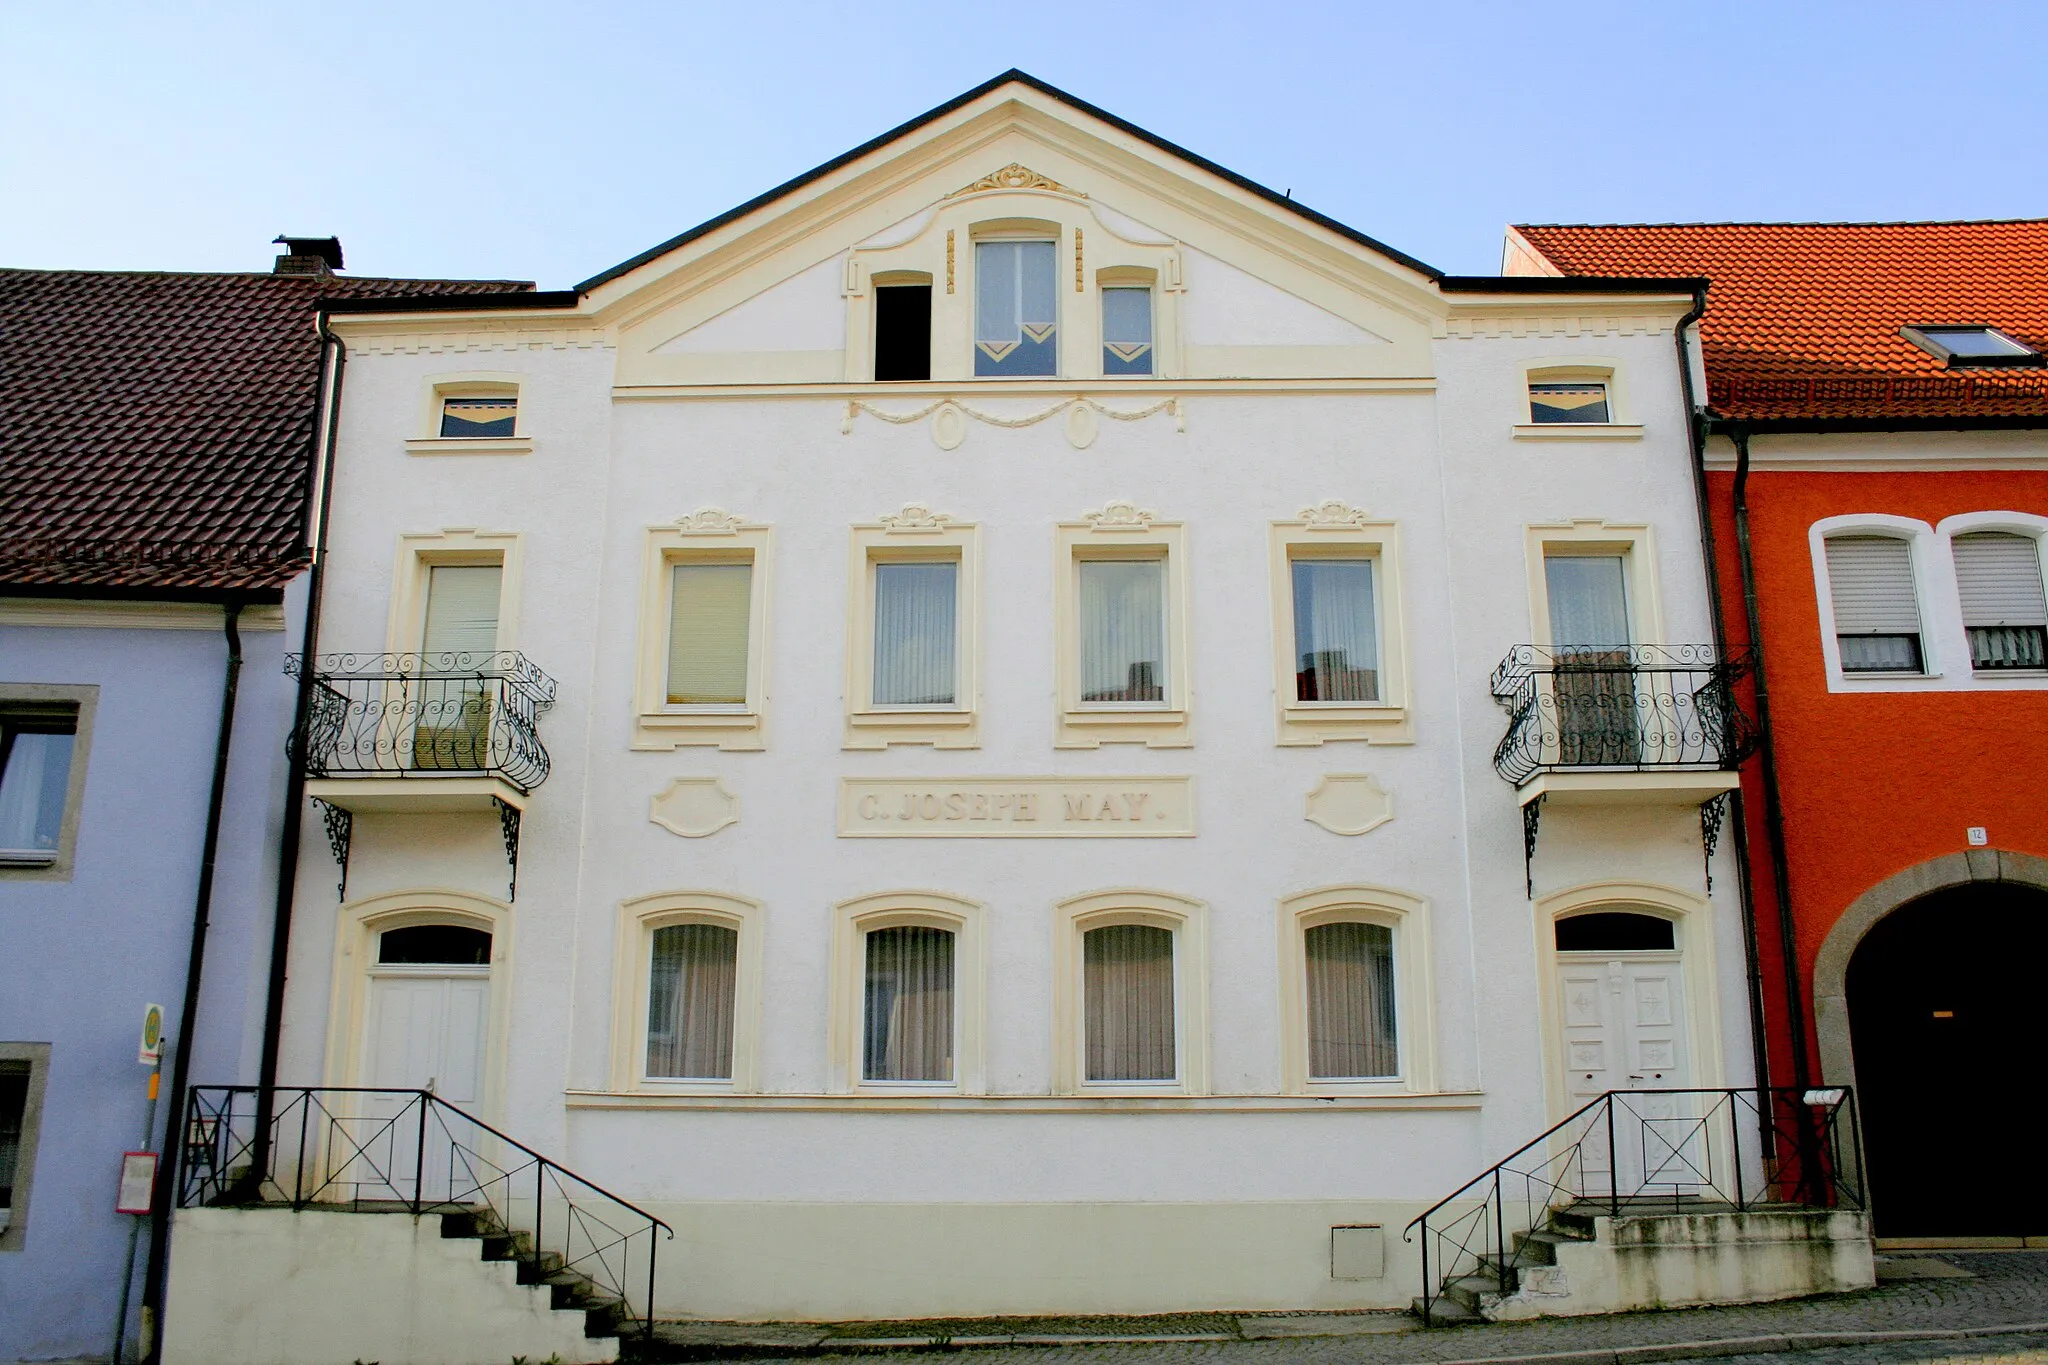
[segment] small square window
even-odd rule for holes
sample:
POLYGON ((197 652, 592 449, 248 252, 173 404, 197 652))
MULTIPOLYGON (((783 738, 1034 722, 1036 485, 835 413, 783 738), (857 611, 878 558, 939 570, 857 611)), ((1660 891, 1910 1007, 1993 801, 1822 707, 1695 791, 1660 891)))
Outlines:
POLYGON ((515 435, 517 396, 507 394, 483 397, 446 397, 442 399, 441 420, 439 434, 442 438, 476 438, 511 437, 515 435))
POLYGON ((1902 336, 1947 363, 1948 367, 1997 366, 2037 366, 2048 362, 2040 352, 1992 327, 1984 326, 1907 326, 1900 329, 1902 336))
POLYGON ((49 867, 58 859, 70 786, 73 752, 79 725, 76 706, 0 706, 0 866, 49 867))
POLYGON ((1535 424, 1605 424, 1611 421, 1607 383, 1599 381, 1575 381, 1571 382, 1536 382, 1529 385, 1531 422, 1535 424))

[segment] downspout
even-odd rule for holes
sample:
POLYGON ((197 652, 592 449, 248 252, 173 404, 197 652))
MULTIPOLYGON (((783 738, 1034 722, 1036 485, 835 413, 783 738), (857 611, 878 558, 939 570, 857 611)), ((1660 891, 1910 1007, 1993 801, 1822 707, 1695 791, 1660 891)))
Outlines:
MULTIPOLYGON (((1706 313, 1707 290, 1697 289, 1693 309, 1680 320, 1675 331, 1682 390, 1692 457, 1692 470, 1704 565, 1710 590, 1710 617, 1717 646, 1725 653, 1728 640, 1706 470, 1706 426, 1701 417, 1693 381, 1687 332, 1706 313)), ((1770 1086, 1767 1023, 1752 882, 1753 871, 1742 791, 1739 785, 1733 794, 1732 837, 1738 872, 1738 893, 1744 944, 1746 991, 1749 1005, 1753 1076, 1760 1095, 1770 1086)), ((1767 1129, 1771 1121, 1767 1106, 1759 1102, 1759 1123, 1767 1129)))
POLYGON ((1738 425, 1728 429, 1738 457, 1733 502, 1748 631, 1756 659, 1755 677, 1762 769, 1765 825, 1772 865, 1788 1024, 1791 1037, 1794 1087, 1803 1091, 1811 1084, 1806 1017, 1800 986, 1783 818, 1775 756, 1768 687, 1746 491, 1750 468, 1749 431, 1738 425))
POLYGON ((215 754, 188 953, 187 973, 171 1072, 163 1147, 168 1162, 153 1191, 149 1258, 145 1278, 143 1336, 153 1354, 157 1347, 156 1318, 161 1307, 170 1211, 179 1177, 178 1160, 183 1146, 184 1098, 192 1059, 226 785, 242 655, 238 624, 243 603, 232 599, 223 606, 227 654, 215 754))

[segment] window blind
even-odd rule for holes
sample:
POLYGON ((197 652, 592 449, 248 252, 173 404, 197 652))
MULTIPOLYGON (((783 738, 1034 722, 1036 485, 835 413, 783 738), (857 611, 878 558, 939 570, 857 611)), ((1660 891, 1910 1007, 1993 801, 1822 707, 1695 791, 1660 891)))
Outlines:
POLYGON ((1839 536, 1826 540, 1826 556, 1837 635, 1918 635, 1920 626, 1909 542, 1899 538, 1871 536, 1839 536))
POLYGON ((2044 598, 2038 541, 2031 537, 2007 533, 1982 533, 1957 536, 1952 543, 1965 627, 2032 626, 2048 625, 2048 603, 2044 598))
POLYGON ((712 924, 682 924, 658 928, 652 936, 646 1069, 648 1076, 675 1079, 731 1079, 732 1070, 738 931, 712 924))
POLYGON ((946 1082, 953 1079, 954 993, 954 933, 934 927, 904 926, 873 931, 866 935, 863 1079, 879 1081, 946 1082))
POLYGON ((430 569, 422 648, 428 668, 460 668, 474 666, 497 649, 502 570, 500 565, 436 565, 430 569))
POLYGON ((1356 1079, 1398 1076, 1394 966, 1392 931, 1384 925, 1354 922, 1318 925, 1305 931, 1309 1057, 1309 1075, 1319 1079, 1356 1079))
POLYGON ((672 570, 672 594, 666 698, 670 704, 743 704, 747 701, 752 564, 676 564, 672 570))
POLYGON ((1084 560, 1079 564, 1081 685, 1083 702, 1158 703, 1165 699, 1168 680, 1165 652, 1165 561, 1161 559, 1136 560, 1084 560))
POLYGON ((1089 1081, 1170 1081, 1176 1079, 1173 932, 1155 925, 1123 924, 1089 930, 1084 936, 1085 1074, 1089 1081))
POLYGON ((955 656, 957 563, 949 562, 889 562, 875 565, 875 593, 873 701, 876 705, 951 706, 955 700, 955 656))

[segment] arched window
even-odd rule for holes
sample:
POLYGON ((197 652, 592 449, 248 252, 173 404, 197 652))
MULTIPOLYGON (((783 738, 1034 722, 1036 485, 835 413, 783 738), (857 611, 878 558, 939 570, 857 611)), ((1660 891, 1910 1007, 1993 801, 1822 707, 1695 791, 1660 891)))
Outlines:
POLYGON ((1836 639, 1843 673, 1922 673, 1925 655, 1910 541, 1893 535, 1830 535, 1824 544, 1836 639))
POLYGON ((1559 918, 1555 923, 1555 947, 1558 952, 1625 952, 1671 950, 1676 946, 1674 924, 1670 919, 1655 915, 1620 911, 1602 911, 1559 918))
POLYGON ((649 963, 646 1074, 649 1078, 695 1080, 731 1080, 733 1071, 739 933, 735 928, 719 923, 679 923, 653 930, 649 963))
POLYGON ((492 936, 489 932, 465 926, 448 924, 417 924, 386 930, 378 935, 378 964, 383 965, 436 965, 487 966, 490 962, 492 936))
POLYGON ((1159 1082, 1177 1080, 1174 933, 1157 925, 1126 923, 1091 928, 1083 935, 1085 1080, 1092 1082, 1159 1082))
POLYGON ((1400 1075, 1393 929, 1384 924, 1340 920, 1313 925, 1304 932, 1309 1075, 1312 1080, 1384 1079, 1400 1075))
POLYGON ((955 935, 951 930, 924 925, 895 925, 865 933, 865 983, 863 1001, 862 1079, 866 1081, 951 1083, 954 1079, 955 1027, 954 968, 955 935))

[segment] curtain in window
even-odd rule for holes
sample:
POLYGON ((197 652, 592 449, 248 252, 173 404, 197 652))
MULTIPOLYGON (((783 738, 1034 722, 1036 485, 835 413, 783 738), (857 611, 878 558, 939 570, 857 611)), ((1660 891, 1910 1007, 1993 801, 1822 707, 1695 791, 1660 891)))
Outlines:
POLYGON ((10 724, 0 729, 0 852, 54 854, 60 841, 74 734, 23 731, 10 724))
POLYGON ((1174 934, 1157 926, 1128 924, 1107 926, 1089 931, 1084 936, 1084 1012, 1086 1079, 1093 1081, 1168 1081, 1176 1079, 1175 1027, 1174 934))
POLYGON ((2048 637, 2048 601, 2044 601, 2039 542, 2032 537, 2008 533, 1974 533, 1955 537, 1952 545, 1964 621, 1975 669, 2043 668, 2048 637))
POLYGON ((736 991, 737 930, 717 924, 684 924, 659 928, 652 935, 646 1072, 651 1077, 678 1079, 731 1079, 736 991))
POLYGON ((1369 701, 1377 699, 1377 652, 1371 560, 1303 559, 1293 560, 1294 625, 1297 660, 1297 699, 1303 701, 1369 701))
POLYGON ((679 564, 673 567, 667 694, 669 704, 745 704, 747 697, 752 564, 679 564))
POLYGON ((1102 289, 1103 369, 1105 375, 1148 375, 1153 373, 1153 322, 1151 289, 1140 287, 1111 287, 1102 289))
POLYGON ((1825 549, 1840 657, 1845 672, 1919 672, 1922 665, 1917 597, 1909 542, 1903 538, 1878 536, 1838 536, 1827 539, 1825 549))
POLYGON ((1082 699, 1087 702, 1163 702, 1168 681, 1165 654, 1165 560, 1159 559, 1138 560, 1084 560, 1078 565, 1080 600, 1080 656, 1082 699))
POLYGON ((1056 317, 1056 250, 1052 241, 984 241, 976 244, 976 329, 975 370, 976 376, 1052 375, 1057 372, 1056 317))
POLYGON ((1320 1079, 1384 1078, 1398 1075, 1392 931, 1387 926, 1343 921, 1311 927, 1305 934, 1309 1059, 1309 1076, 1320 1079))
POLYGON ((896 562, 875 565, 875 598, 873 700, 876 705, 951 705, 955 701, 956 562, 896 562))
POLYGON ((1630 630, 1624 561, 1620 556, 1551 555, 1545 559, 1546 592, 1557 671, 1552 680, 1559 732, 1559 762, 1566 765, 1601 766, 1630 765, 1640 761, 1638 707, 1650 703, 1640 696, 1629 650, 1630 630))
POLYGON ((863 1079, 874 1081, 946 1082, 953 1080, 954 996, 954 934, 946 929, 906 925, 867 933, 864 1009, 863 1079))

